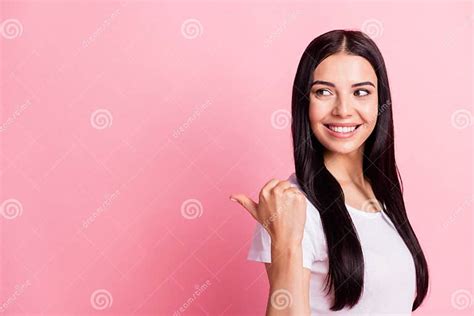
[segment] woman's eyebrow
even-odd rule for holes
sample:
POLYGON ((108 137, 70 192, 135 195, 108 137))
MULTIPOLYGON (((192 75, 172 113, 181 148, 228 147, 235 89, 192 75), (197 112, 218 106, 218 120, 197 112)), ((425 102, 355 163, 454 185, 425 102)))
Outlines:
MULTIPOLYGON (((320 84, 329 86, 334 87, 335 87, 335 84, 333 83, 321 80, 316 80, 310 85, 312 86, 316 84, 320 84)), ((371 82, 369 81, 365 81, 365 82, 356 83, 351 86, 352 87, 356 87, 360 86, 369 85, 373 86, 375 89, 375 85, 371 82)))

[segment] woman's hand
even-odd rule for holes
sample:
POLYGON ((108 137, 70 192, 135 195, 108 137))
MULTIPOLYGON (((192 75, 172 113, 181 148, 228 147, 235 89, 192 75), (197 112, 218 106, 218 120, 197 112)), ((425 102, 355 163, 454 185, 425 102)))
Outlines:
POLYGON ((310 271, 303 268, 302 247, 302 242, 306 217, 306 199, 303 193, 294 185, 288 181, 280 181, 272 178, 260 191, 258 204, 243 194, 232 194, 229 198, 240 203, 266 230, 271 238, 271 264, 265 262, 270 286, 270 291, 267 303, 266 316, 287 315, 310 315, 309 293, 310 281, 310 271), (275 303, 275 299, 282 294, 289 300, 283 306, 275 303))
POLYGON ((300 245, 302 240, 306 218, 306 199, 303 193, 294 185, 286 180, 281 181, 273 178, 263 186, 260 192, 258 204, 248 197, 242 194, 231 194, 230 199, 238 202, 266 229, 270 236, 272 241, 272 245, 287 246, 300 245))

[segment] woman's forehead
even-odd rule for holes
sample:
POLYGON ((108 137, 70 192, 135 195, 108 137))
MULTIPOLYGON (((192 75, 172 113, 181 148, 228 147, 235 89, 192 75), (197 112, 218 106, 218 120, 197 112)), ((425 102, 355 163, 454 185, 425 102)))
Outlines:
POLYGON ((375 83, 377 77, 373 68, 369 61, 360 56, 341 54, 332 55, 324 59, 316 68, 313 73, 313 80, 320 80, 327 81, 337 84, 351 84, 369 80, 375 83))

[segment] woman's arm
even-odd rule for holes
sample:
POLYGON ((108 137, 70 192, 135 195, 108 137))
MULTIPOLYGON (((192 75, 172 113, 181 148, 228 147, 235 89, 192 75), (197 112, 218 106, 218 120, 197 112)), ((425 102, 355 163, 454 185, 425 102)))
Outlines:
POLYGON ((296 316, 310 315, 309 294, 310 270, 302 266, 302 245, 289 245, 281 244, 277 247, 272 244, 271 257, 272 255, 272 263, 265 263, 270 286, 269 296, 267 305, 266 316, 281 315, 298 315, 296 316))
POLYGON ((299 316, 310 315, 308 302, 304 292, 309 291, 309 286, 303 287, 303 259, 302 244, 306 219, 306 199, 304 194, 293 184, 288 181, 283 181, 273 178, 264 185, 259 195, 259 204, 243 194, 231 195, 231 199, 240 203, 265 229, 271 237, 271 256, 272 268, 269 274, 270 284, 270 293, 267 311, 267 315, 292 315, 299 316))

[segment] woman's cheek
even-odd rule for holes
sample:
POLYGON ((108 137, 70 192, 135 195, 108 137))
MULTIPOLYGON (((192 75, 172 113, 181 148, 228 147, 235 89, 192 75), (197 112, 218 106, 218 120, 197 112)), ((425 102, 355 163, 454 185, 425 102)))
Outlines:
POLYGON ((321 121, 324 117, 324 113, 320 104, 311 104, 309 108, 309 117, 311 129, 314 135, 316 135, 319 139, 319 137, 322 133, 322 131, 320 131, 321 124, 320 123, 321 121))
POLYGON ((362 114, 364 121, 368 122, 370 126, 375 125, 377 118, 378 112, 377 103, 371 103, 373 102, 369 103, 359 104, 360 113, 362 114))
POLYGON ((321 112, 321 107, 319 104, 315 103, 311 103, 309 107, 309 118, 312 126, 316 125, 316 123, 320 121, 322 116, 320 112, 321 112))

